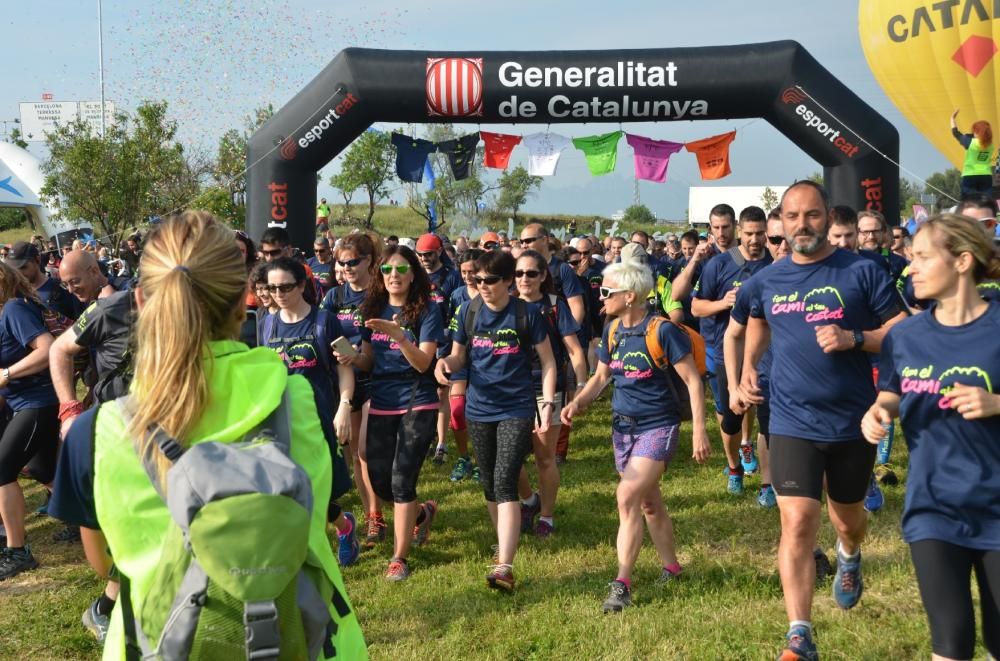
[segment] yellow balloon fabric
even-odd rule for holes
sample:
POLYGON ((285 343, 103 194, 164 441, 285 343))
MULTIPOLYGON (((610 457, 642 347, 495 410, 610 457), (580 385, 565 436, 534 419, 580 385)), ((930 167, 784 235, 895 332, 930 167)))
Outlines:
POLYGON ((958 168, 962 167, 966 152, 950 133, 950 116, 956 109, 961 110, 957 120, 959 130, 970 134, 973 121, 984 120, 991 122, 997 140, 1000 136, 997 90, 1000 79, 1000 2, 991 0, 859 0, 859 27, 860 39, 869 65, 884 91, 911 123, 958 168))

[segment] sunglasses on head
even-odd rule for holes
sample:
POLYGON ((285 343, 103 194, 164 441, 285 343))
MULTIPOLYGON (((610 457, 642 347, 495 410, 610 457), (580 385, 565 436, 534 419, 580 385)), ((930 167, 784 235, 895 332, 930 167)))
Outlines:
POLYGON ((776 236, 766 236, 769 243, 776 246, 781 244, 785 240, 785 236, 778 235, 776 236))
POLYGON ((520 278, 525 277, 532 279, 538 278, 541 272, 537 270, 530 269, 528 270, 515 270, 514 274, 516 278, 520 278))
POLYGON ((494 285, 502 280, 501 276, 497 275, 477 276, 479 275, 473 277, 474 282, 478 285, 494 285))
POLYGON ((400 275, 404 275, 410 271, 410 264, 382 264, 379 269, 383 275, 389 275, 394 271, 400 275))
POLYGON ((266 286, 266 290, 272 294, 277 292, 286 293, 286 294, 290 292, 298 286, 298 283, 284 283, 282 284, 270 284, 266 286))
POLYGON ((599 288, 599 294, 600 298, 604 299, 608 299, 614 294, 624 292, 629 290, 622 288, 611 288, 603 286, 599 288))
POLYGON ((354 268, 358 266, 366 257, 359 257, 354 259, 346 260, 338 260, 338 264, 343 268, 354 268))

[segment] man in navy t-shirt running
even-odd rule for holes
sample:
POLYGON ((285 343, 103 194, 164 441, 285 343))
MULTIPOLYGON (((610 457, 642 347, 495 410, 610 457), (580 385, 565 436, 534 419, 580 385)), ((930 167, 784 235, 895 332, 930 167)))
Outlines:
POLYGON ((772 342, 770 452, 773 485, 778 495, 782 529, 778 561, 790 626, 783 658, 816 658, 816 648, 812 641, 811 610, 815 568, 813 552, 820 517, 822 492, 827 490, 828 512, 838 536, 838 567, 833 586, 834 601, 845 610, 857 605, 863 590, 860 547, 867 525, 863 504, 876 452, 860 435, 860 419, 875 400, 869 353, 878 352, 887 329, 905 317, 892 281, 877 264, 829 244, 829 204, 826 190, 811 181, 793 183, 783 196, 781 206, 783 229, 792 251, 791 258, 774 263, 758 274, 747 337, 749 364, 744 366, 743 391, 757 392, 755 365, 768 347, 768 330, 772 342))

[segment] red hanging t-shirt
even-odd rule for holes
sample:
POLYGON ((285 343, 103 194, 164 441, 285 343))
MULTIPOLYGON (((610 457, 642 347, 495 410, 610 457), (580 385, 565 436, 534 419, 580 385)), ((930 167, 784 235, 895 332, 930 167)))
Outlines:
POLYGON ((729 164, 729 146, 736 136, 736 130, 728 133, 686 143, 686 150, 696 155, 701 174, 702 180, 711 180, 720 179, 730 174, 731 170, 729 164))
POLYGON ((479 136, 484 140, 485 146, 485 152, 484 163, 485 167, 501 169, 506 169, 508 165, 513 148, 521 142, 521 136, 515 135, 494 133, 481 131, 479 136))

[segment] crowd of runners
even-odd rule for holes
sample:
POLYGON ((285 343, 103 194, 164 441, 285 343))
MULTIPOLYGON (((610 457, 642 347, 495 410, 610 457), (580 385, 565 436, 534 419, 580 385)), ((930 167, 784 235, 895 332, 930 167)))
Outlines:
MULTIPOLYGON (((39 566, 25 539, 25 501, 18 479, 25 476, 49 487, 48 514, 68 524, 59 539, 81 542, 90 565, 108 582, 84 614, 83 623, 120 656, 179 643, 165 632, 150 648, 149 634, 177 624, 158 622, 159 552, 185 508, 170 498, 200 480, 223 480, 229 467, 201 476, 189 450, 205 441, 249 441, 261 429, 279 428, 276 438, 309 476, 314 501, 301 550, 326 601, 322 657, 364 653, 364 640, 339 573, 367 549, 386 548, 385 579, 403 582, 411 576, 410 549, 426 544, 448 510, 421 498, 421 468, 453 458, 450 481, 479 483, 496 537, 485 583, 498 591, 515 591, 515 561, 521 536, 556 537, 560 474, 571 469, 572 425, 611 385, 610 452, 618 475, 617 570, 601 608, 607 614, 632 607, 632 573, 647 529, 668 584, 684 574, 660 482, 681 446, 702 464, 716 447, 725 460, 719 498, 743 495, 747 474, 759 473, 758 505, 776 509, 782 528, 777 560, 790 628, 779 660, 817 659, 810 612, 819 574, 833 573, 833 600, 845 610, 856 606, 864 589, 862 550, 869 513, 883 507, 880 485, 900 479, 889 465, 896 417, 910 451, 902 526, 928 617, 934 653, 941 658, 970 659, 977 643, 970 575, 978 582, 984 644, 995 658, 1000 650, 1000 401, 991 384, 1000 382, 1000 260, 992 242, 998 206, 988 195, 968 194, 954 211, 926 220, 912 237, 875 211, 832 206, 823 187, 806 181, 791 185, 776 209, 713 207, 706 235, 692 231, 655 240, 640 230, 627 237, 572 236, 562 243, 535 221, 513 236, 488 231, 473 241, 425 234, 414 241, 356 231, 337 238, 324 223, 308 259, 292 246, 286 230, 271 227, 256 241, 197 211, 166 220, 128 246, 138 274, 122 277, 84 245, 47 258, 34 243, 15 243, 0 264, 0 391, 6 402, 6 422, 0 441, 0 581, 39 566), (837 543, 833 562, 816 545, 824 496, 837 543), (338 502, 354 488, 363 511, 347 512, 338 502), (709 401, 721 429, 721 443, 708 437, 709 401), (333 548, 326 541, 327 525, 337 532, 333 548), (189 483, 172 477, 185 464, 189 483)), ((193 519, 186 548, 209 566, 193 519)), ((248 652, 257 611, 246 610, 248 652)))

